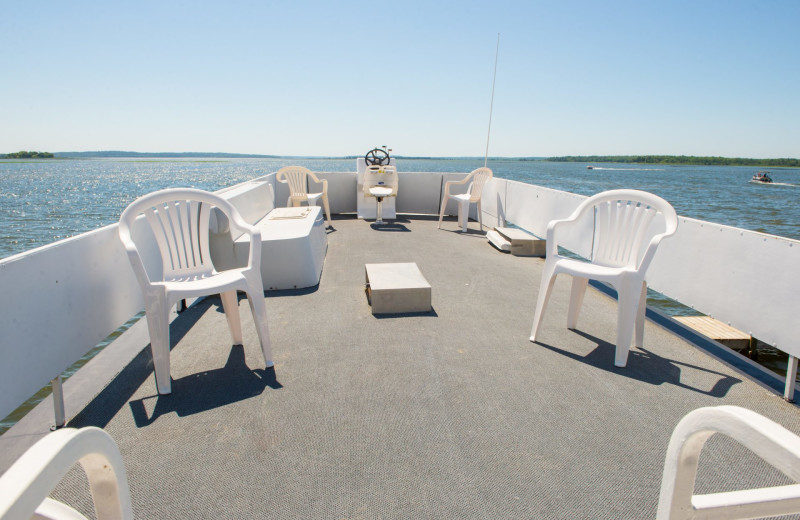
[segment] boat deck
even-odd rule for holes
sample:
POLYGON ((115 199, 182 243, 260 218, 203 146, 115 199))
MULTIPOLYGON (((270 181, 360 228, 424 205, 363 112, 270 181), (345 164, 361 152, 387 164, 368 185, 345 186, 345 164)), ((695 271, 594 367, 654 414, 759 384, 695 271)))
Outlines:
MULTIPOLYGON (((543 259, 510 256, 493 249, 471 221, 469 234, 460 234, 452 218, 439 231, 434 218, 402 217, 381 231, 353 218, 334 219, 320 286, 304 290, 271 292, 266 295, 275 367, 266 371, 247 304, 241 300, 245 346, 232 346, 220 300, 212 297, 196 303, 172 323, 172 395, 158 397, 147 347, 68 425, 104 427, 117 442, 125 460, 135 512, 138 518, 654 518, 666 449, 672 429, 685 414, 698 407, 730 404, 750 408, 800 434, 798 408, 651 321, 646 324, 645 349, 632 349, 627 368, 613 367, 616 301, 590 288, 576 331, 565 328, 569 280, 558 278, 538 344, 528 341, 543 259), (372 316, 364 291, 365 263, 416 262, 432 287, 433 312, 413 315, 372 316)), ((726 438, 714 436, 701 457, 698 493, 790 482, 726 438)), ((82 472, 74 468, 53 495, 90 514, 91 504, 82 472)))

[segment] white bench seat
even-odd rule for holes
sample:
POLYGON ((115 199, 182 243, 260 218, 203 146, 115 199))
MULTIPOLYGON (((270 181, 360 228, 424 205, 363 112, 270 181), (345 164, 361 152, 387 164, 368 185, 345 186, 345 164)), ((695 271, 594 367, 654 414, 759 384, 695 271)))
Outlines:
MULTIPOLYGON (((320 279, 327 247, 327 236, 321 208, 317 206, 312 207, 276 208, 255 224, 262 234, 262 248, 261 271, 264 290, 275 290, 305 288, 317 285, 320 279)), ((234 254, 237 259, 247 259, 249 252, 249 238, 243 235, 234 240, 234 254)))
MULTIPOLYGON (((261 230, 262 242, 261 273, 264 290, 277 290, 313 287, 319 283, 327 247, 327 237, 321 207, 273 208, 273 190, 269 182, 257 181, 222 193, 240 212, 244 219, 261 230)), ((216 269, 221 271, 246 264, 249 253, 249 239, 243 235, 231 236, 227 220, 213 220, 210 241, 211 256, 216 269)))

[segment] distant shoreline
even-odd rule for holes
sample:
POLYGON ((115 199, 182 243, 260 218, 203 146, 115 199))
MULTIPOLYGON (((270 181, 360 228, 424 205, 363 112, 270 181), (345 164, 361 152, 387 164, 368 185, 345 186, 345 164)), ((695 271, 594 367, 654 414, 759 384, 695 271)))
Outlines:
POLYGON ((731 158, 715 156, 692 156, 652 155, 638 155, 636 156, 573 156, 551 157, 544 159, 551 162, 611 163, 641 164, 650 165, 694 165, 717 166, 742 166, 765 167, 783 167, 796 168, 800 167, 800 159, 786 158, 767 159, 745 158, 731 158))
MULTIPOLYGON (((800 159, 785 158, 771 159, 739 158, 730 158, 714 156, 634 155, 628 156, 593 156, 526 157, 489 157, 493 160, 514 161, 573 162, 592 164, 611 163, 658 165, 697 165, 720 166, 742 166, 784 168, 800 168, 800 159)), ((141 152, 119 151, 92 151, 88 152, 53 152, 53 159, 135 158, 188 159, 192 158, 219 159, 317 159, 350 160, 361 156, 358 155, 338 156, 306 156, 251 154, 197 152, 141 152)), ((484 158, 475 156, 455 157, 403 156, 397 154, 396 158, 408 160, 476 160, 484 158)), ((0 158, 11 160, 28 160, 47 159, 43 157, 24 158, 10 157, 0 154, 0 158)))

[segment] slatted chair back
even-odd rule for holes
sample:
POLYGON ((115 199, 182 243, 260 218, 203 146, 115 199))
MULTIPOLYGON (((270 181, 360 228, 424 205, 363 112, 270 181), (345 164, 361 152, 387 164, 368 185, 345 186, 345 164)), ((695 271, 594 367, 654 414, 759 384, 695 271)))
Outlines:
POLYGON ((492 170, 486 167, 482 167, 471 172, 472 181, 468 190, 470 197, 470 202, 476 202, 480 201, 485 184, 492 178, 493 174, 492 170))
POLYGON ((276 174, 276 179, 280 182, 287 183, 290 191, 290 200, 296 200, 303 201, 307 199, 308 191, 307 176, 312 173, 309 169, 299 166, 289 166, 280 169, 276 174))
POLYGON ((144 215, 158 246, 162 261, 164 280, 182 278, 194 278, 210 274, 214 271, 209 249, 209 220, 212 207, 218 207, 226 216, 230 216, 230 209, 223 206, 226 201, 199 190, 185 189, 156 191, 139 199, 128 207, 123 213, 120 220, 120 233, 132 241, 134 240, 130 232, 134 220, 140 215, 144 215))
POLYGON ((652 257, 650 251, 654 250, 661 238, 673 234, 677 226, 677 215, 669 203, 653 194, 636 190, 612 190, 588 199, 585 204, 593 206, 595 211, 595 237, 592 261, 597 264, 612 267, 627 267, 637 269, 647 268, 643 261, 652 257), (663 228, 653 227, 653 223, 658 217, 664 221, 663 228), (646 251, 641 246, 648 244, 646 251), (654 234, 654 228, 660 231, 654 234))

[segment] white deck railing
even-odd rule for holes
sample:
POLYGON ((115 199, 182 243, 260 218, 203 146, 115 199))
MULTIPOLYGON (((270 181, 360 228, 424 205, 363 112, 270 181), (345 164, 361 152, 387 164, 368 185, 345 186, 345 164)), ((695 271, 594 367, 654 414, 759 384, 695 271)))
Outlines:
MULTIPOLYGON (((785 398, 793 398, 800 344, 800 279, 793 274, 800 263, 800 241, 765 234, 680 216, 677 234, 662 242, 648 272, 648 283, 651 288, 673 299, 756 337, 789 355, 785 398)), ((491 218, 502 218, 539 236, 544 236, 549 220, 566 218, 585 197, 509 180, 493 179, 492 189, 494 205, 483 203, 484 223, 491 218)), ((571 250, 586 257, 591 255, 593 222, 587 222, 564 243, 571 250)))
MULTIPOLYGON (((0 365, 0 417, 5 417, 47 383, 57 379, 62 372, 143 308, 139 288, 120 243, 115 224, 1 260, 0 341, 3 356, 0 365)), ((794 373, 800 348, 800 281, 792 274, 800 262, 800 242, 681 217, 677 234, 662 244, 648 276, 652 288, 761 339, 791 355, 786 397, 794 396, 794 373)), ((485 188, 483 202, 483 223, 490 225, 507 221, 542 237, 549 220, 567 217, 582 200, 582 196, 495 177, 485 188)), ((398 213, 438 214, 444 181, 462 179, 465 174, 399 172, 399 189, 396 205, 398 213)), ((220 191, 244 212, 285 205, 288 191, 270 175, 220 191), (271 185, 272 201, 247 196, 251 187, 263 186, 265 181, 271 185)), ((356 173, 321 172, 318 177, 327 179, 332 214, 356 212, 356 173)), ((591 222, 568 241, 572 250, 587 257, 591 241, 591 222)), ((149 269, 159 269, 160 256, 154 251, 146 254, 149 269)), ((450 216, 457 211, 454 202, 446 207, 450 216)), ((471 218, 477 218, 473 204, 471 218)))

